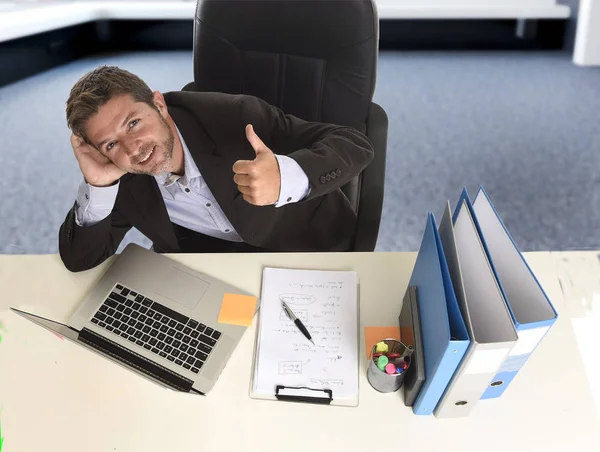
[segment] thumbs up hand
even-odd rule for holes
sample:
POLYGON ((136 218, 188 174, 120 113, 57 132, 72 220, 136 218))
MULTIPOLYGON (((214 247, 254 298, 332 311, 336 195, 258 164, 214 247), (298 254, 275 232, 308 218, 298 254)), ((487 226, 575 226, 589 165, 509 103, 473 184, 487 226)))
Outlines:
POLYGON ((259 206, 270 205, 276 203, 279 197, 281 182, 281 178, 278 161, 274 154, 263 142, 254 131, 252 125, 248 124, 245 130, 247 138, 254 150, 256 155, 255 160, 238 160, 233 164, 234 180, 243 196, 244 200, 251 204, 259 206))

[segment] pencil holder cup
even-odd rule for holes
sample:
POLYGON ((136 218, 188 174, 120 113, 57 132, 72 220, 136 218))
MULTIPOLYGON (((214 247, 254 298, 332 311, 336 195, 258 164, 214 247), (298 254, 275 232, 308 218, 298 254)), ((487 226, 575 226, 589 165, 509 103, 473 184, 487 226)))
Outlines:
MULTIPOLYGON (((376 390, 383 393, 395 392, 402 386, 406 373, 410 366, 411 362, 412 347, 408 346, 397 340, 393 339, 384 339, 378 343, 387 345, 387 350, 378 352, 376 343, 372 348, 371 352, 369 365, 367 369, 367 378, 372 387, 376 390), (393 366, 395 373, 390 373, 393 366)), ((385 350, 385 346, 380 347, 385 350)))

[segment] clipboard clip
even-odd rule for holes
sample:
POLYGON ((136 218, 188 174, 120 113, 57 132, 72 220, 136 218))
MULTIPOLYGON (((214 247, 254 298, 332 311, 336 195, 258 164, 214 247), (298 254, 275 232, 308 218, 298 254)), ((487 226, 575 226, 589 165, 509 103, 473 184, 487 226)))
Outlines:
POLYGON ((278 400, 296 402, 300 402, 322 404, 331 404, 333 397, 333 393, 331 389, 316 389, 305 387, 288 387, 281 385, 276 386, 275 396, 278 400))

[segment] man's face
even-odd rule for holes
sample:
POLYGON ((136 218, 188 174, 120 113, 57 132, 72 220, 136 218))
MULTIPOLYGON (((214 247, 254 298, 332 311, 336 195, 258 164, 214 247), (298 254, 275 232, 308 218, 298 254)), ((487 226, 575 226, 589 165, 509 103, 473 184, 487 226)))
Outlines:
MULTIPOLYGON (((104 155, 118 167, 125 171, 138 174, 155 175, 168 171, 172 160, 174 141, 174 135, 167 121, 159 111, 142 102, 135 102, 130 95, 124 94, 113 98, 101 107, 96 115, 90 118, 86 125, 86 134, 91 143, 104 155)), ((159 97, 160 106, 166 113, 166 108, 159 97)))

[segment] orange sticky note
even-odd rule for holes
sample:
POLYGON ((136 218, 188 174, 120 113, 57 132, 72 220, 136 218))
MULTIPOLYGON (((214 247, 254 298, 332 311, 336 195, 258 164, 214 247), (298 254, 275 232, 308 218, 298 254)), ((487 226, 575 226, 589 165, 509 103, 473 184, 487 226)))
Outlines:
POLYGON ((365 342, 366 358, 369 359, 371 351, 374 345, 381 340, 390 338, 393 339, 400 340, 400 331, 398 326, 365 326, 364 329, 365 342))
POLYGON ((223 297, 222 303, 218 319, 218 323, 223 323, 244 326, 250 326, 254 315, 257 301, 257 297, 237 294, 225 293, 223 297))

